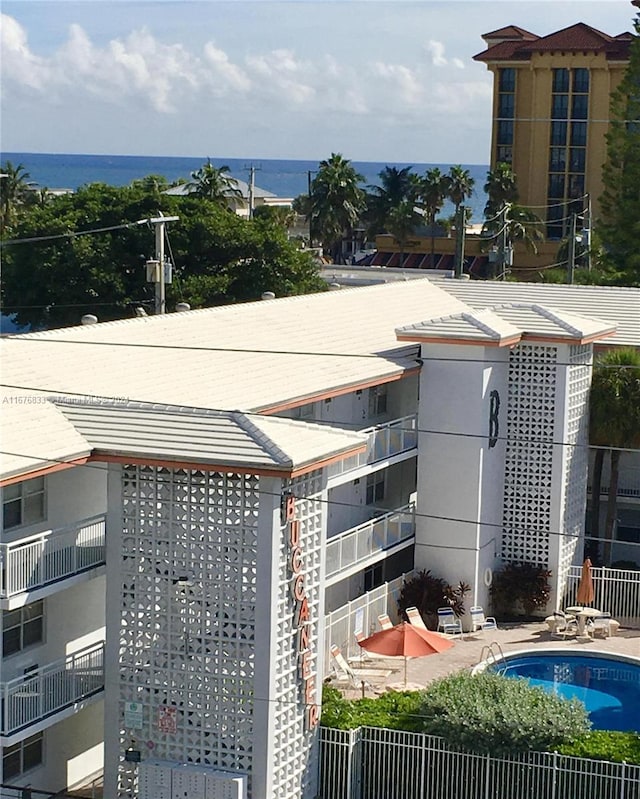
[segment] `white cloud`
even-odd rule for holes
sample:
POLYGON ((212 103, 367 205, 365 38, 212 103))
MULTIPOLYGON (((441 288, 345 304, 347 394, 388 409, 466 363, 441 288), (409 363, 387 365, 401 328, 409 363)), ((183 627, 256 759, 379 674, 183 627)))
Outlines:
POLYGON ((452 65, 460 69, 464 69, 464 62, 460 59, 456 57, 449 59, 445 56, 445 46, 442 42, 434 40, 429 40, 424 46, 427 53, 430 56, 431 64, 436 67, 444 67, 452 65))
POLYGON ((0 14, 0 48, 2 52, 2 67, 4 79, 20 81, 23 85, 35 89, 41 89, 46 79, 46 66, 44 60, 37 57, 31 53, 28 47, 26 33, 16 20, 6 14, 0 14))

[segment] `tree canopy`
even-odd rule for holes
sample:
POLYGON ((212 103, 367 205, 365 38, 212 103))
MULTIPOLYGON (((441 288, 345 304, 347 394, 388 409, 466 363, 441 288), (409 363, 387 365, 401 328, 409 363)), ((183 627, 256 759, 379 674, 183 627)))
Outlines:
POLYGON ((630 60, 624 77, 611 98, 610 121, 607 137, 607 158, 603 171, 604 192, 600 199, 602 215, 598 229, 607 255, 605 259, 613 269, 613 276, 609 274, 609 282, 617 282, 626 285, 640 285, 640 11, 634 22, 635 35, 630 45, 630 60))
POLYGON ((163 214, 179 216, 179 221, 167 225, 170 247, 167 252, 174 264, 174 282, 166 287, 168 307, 182 300, 199 307, 256 299, 266 290, 282 296, 325 289, 311 256, 290 243, 282 226, 268 219, 244 220, 211 200, 192 196, 174 197, 159 193, 156 181, 142 181, 123 189, 95 183, 81 188, 75 193, 51 198, 47 205, 22 207, 19 221, 11 228, 11 239, 3 241, 3 273, 2 302, 4 313, 16 315, 16 323, 37 328, 76 324, 84 313, 94 313, 103 321, 133 314, 133 306, 153 307, 154 285, 146 282, 144 261, 154 256, 155 244, 152 227, 137 222, 163 214), (103 228, 114 229, 83 234, 103 228))

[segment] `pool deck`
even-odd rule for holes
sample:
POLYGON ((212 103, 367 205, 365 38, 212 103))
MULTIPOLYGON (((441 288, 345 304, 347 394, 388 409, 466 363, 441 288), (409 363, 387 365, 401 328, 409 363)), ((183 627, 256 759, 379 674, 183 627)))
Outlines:
MULTIPOLYGON (((574 636, 558 637, 552 635, 543 621, 500 625, 498 629, 473 634, 465 632, 464 639, 454 636, 454 646, 445 652, 421 658, 409 659, 407 666, 407 679, 410 689, 418 690, 434 679, 465 669, 470 669, 480 662, 483 648, 495 641, 505 653, 526 649, 535 651, 549 648, 566 649, 576 653, 584 651, 607 652, 640 658, 640 629, 621 628, 616 635, 605 639, 600 637, 586 641, 580 640, 574 636)), ((385 678, 366 675, 365 695, 371 697, 391 688, 402 688, 404 677, 404 660, 399 658, 365 660, 362 665, 369 668, 393 668, 393 673, 385 678)), ((362 694, 362 689, 335 683, 347 698, 359 698, 362 694)), ((352 666, 357 670, 358 664, 352 662, 352 666)))

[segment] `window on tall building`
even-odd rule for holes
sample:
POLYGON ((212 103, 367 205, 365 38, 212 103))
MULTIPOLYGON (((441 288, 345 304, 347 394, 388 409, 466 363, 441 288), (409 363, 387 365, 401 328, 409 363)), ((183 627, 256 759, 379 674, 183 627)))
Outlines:
POLYGON ((42 642, 44 638, 44 604, 41 600, 26 605, 21 608, 3 613, 3 658, 16 653, 30 646, 42 642))
POLYGON ((549 168, 549 172, 560 172, 564 173, 566 168, 566 148, 562 147, 552 147, 550 151, 549 168))
POLYGON ((586 123, 580 122, 573 122, 571 126, 571 133, 570 142, 572 146, 586 146, 587 132, 587 127, 586 123))
POLYGON ((515 109, 515 94, 502 93, 499 95, 498 108, 498 118, 504 118, 511 119, 514 117, 515 109))
POLYGON ((572 108, 571 115, 572 119, 587 119, 588 115, 588 95, 574 95, 572 98, 572 108))
POLYGON ((565 175, 564 174, 551 174, 549 177, 549 189, 548 194, 549 198, 558 199, 563 199, 565 195, 565 175))
POLYGON ((366 505, 372 505, 383 500, 385 496, 386 487, 385 472, 383 471, 371 474, 367 476, 366 493, 366 505))
POLYGON ((5 529, 32 524, 45 519, 45 479, 40 477, 3 487, 3 524, 5 529))
POLYGON ((499 145, 496 151, 497 155, 496 162, 499 163, 504 163, 511 164, 513 159, 513 150, 512 146, 499 145))
POLYGON ((497 141, 497 145, 511 145, 513 141, 514 124, 512 120, 501 120, 498 122, 497 141))
POLYGON ((568 115, 569 97, 565 94, 554 94, 552 97, 552 106, 551 113, 552 119, 567 119, 568 115))
POLYGON ((570 147, 569 170, 572 172, 584 172, 585 170, 586 149, 582 147, 570 147))
POLYGON ((551 127, 551 144, 557 146, 565 145, 567 138, 567 122, 552 122, 551 127))
POLYGON ((373 590, 383 584, 384 580, 384 564, 382 560, 364 570, 364 588, 365 592, 373 590))
POLYGON ((374 386, 369 389, 368 396, 368 409, 369 417, 376 417, 384 414, 387 412, 388 400, 387 384, 381 384, 383 385, 374 386))
POLYGON ((499 70, 499 76, 498 87, 500 92, 506 92, 515 93, 515 68, 503 68, 499 70))
POLYGON ((573 90, 574 94, 588 94, 590 86, 589 75, 589 70, 585 68, 577 68, 573 70, 573 90))
POLYGON ((567 93, 569 90, 569 70, 565 68, 557 68, 553 70, 553 78, 552 91, 555 93, 567 93))
POLYGON ((3 752, 3 780, 5 783, 13 779, 43 763, 43 745, 44 735, 42 731, 34 735, 29 737, 13 745, 4 747, 3 752))

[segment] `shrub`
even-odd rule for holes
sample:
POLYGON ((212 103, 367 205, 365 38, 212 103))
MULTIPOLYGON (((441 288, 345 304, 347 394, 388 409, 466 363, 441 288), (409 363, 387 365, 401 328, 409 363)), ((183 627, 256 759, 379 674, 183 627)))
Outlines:
POLYGON ((545 609, 549 599, 551 588, 549 581, 551 572, 539 565, 528 563, 520 563, 512 562, 494 573, 490 591, 493 609, 496 614, 502 616, 517 615, 523 611, 528 616, 545 609))
POLYGON ((412 578, 404 583, 398 598, 398 609, 402 614, 409 607, 417 607, 429 627, 433 629, 437 628, 437 609, 446 606, 450 606, 458 617, 465 615, 464 597, 471 591, 470 586, 462 581, 455 586, 451 586, 443 579, 432 575, 430 571, 424 570, 419 572, 412 578))
POLYGON ((461 672, 435 681, 420 695, 422 699, 419 709, 423 732, 445 738, 452 745, 496 755, 508 755, 518 752, 533 750, 545 751, 575 740, 589 730, 590 724, 584 705, 576 700, 568 701, 545 692, 542 688, 531 686, 526 680, 509 678, 493 672, 487 672, 477 675, 461 672))
POLYGON ((322 726, 340 729, 354 729, 361 726, 367 726, 410 731, 421 731, 421 721, 417 717, 421 700, 418 692, 388 692, 375 699, 345 700, 339 690, 326 683, 323 689, 321 722, 322 726))
POLYGON ((572 742, 561 745, 558 750, 561 754, 593 759, 619 762, 640 765, 640 737, 639 733, 606 731, 598 730, 586 733, 572 742))

